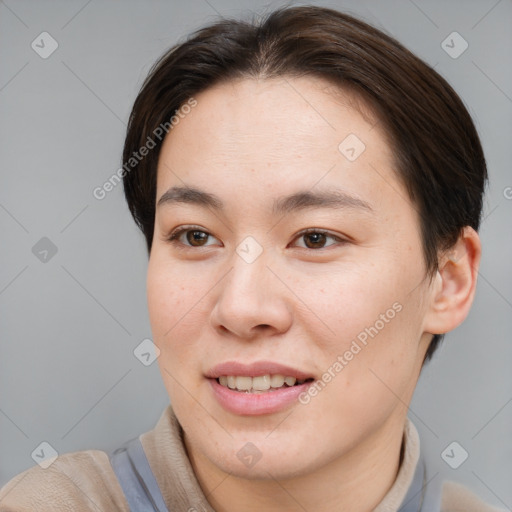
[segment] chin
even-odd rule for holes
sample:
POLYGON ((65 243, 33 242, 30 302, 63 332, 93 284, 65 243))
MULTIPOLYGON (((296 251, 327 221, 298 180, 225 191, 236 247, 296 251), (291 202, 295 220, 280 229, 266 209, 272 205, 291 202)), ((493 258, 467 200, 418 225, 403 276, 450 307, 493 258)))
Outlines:
POLYGON ((249 463, 246 465, 238 459, 238 451, 233 451, 231 457, 227 459, 224 454, 213 454, 212 462, 221 470, 235 477, 250 480, 284 480, 299 477, 307 474, 314 469, 312 460, 309 464, 306 460, 297 460, 297 457, 262 453, 261 458, 252 464, 249 463))
POLYGON ((312 438, 304 433, 290 431, 268 438, 268 431, 263 432, 240 432, 228 440, 220 432, 218 436, 213 435, 208 438, 197 439, 193 444, 215 466, 220 470, 236 477, 251 480, 284 480, 304 476, 329 462, 318 456, 322 453, 326 453, 327 447, 317 446, 307 440, 312 438))

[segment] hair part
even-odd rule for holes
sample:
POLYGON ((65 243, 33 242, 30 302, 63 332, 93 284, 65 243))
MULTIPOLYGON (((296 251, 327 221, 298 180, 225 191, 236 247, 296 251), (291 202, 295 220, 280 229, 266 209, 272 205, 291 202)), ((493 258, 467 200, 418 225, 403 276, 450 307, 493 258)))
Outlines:
MULTIPOLYGON (((305 6, 278 9, 259 22, 223 19, 192 34, 186 41, 171 48, 152 67, 136 99, 130 116, 123 153, 123 162, 127 162, 137 150, 145 144, 156 128, 167 122, 187 100, 214 85, 236 79, 310 76, 327 80, 342 91, 351 91, 376 116, 392 150, 395 169, 419 215, 426 273, 431 278, 438 268, 438 256, 455 244, 465 226, 479 228, 487 171, 482 147, 474 124, 462 101, 449 84, 433 69, 390 36, 356 18, 328 8, 305 6)), ((155 147, 123 177, 125 195, 131 214, 145 236, 148 254, 151 250, 154 229, 158 157, 162 143, 161 139, 155 147)), ((425 360, 430 359, 444 335, 433 335, 425 360)))

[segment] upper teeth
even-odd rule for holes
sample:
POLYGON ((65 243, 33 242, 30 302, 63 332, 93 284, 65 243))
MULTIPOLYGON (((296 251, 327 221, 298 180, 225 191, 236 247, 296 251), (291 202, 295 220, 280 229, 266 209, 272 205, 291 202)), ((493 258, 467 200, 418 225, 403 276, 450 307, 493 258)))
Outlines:
POLYGON ((292 386, 297 383, 302 384, 304 380, 297 381, 295 377, 280 375, 281 374, 273 375, 264 375, 255 377, 245 376, 223 376, 219 377, 220 385, 241 391, 248 391, 252 390, 259 391, 265 391, 271 388, 280 388, 285 384, 292 386))

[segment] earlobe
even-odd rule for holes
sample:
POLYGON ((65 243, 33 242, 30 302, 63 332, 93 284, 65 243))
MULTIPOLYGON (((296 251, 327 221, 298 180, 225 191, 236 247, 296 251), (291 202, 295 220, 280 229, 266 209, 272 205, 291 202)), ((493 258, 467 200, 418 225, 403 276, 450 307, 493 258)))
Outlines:
POLYGON ((455 245, 440 256, 439 268, 432 281, 431 290, 431 300, 425 320, 425 332, 432 334, 442 334, 452 330, 463 322, 469 312, 475 293, 481 254, 481 246, 479 236, 473 228, 466 226, 462 231, 460 236, 455 245))

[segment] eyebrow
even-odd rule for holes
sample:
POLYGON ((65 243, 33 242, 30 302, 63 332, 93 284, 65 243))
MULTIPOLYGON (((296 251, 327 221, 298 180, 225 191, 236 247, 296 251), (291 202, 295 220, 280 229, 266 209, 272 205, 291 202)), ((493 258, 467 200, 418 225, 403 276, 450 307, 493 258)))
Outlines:
MULTIPOLYGON (((325 190, 321 191, 303 190, 294 193, 288 196, 277 198, 274 202, 272 210, 274 215, 282 215, 306 209, 315 208, 352 209, 374 212, 371 206, 365 201, 340 190, 325 190)), ((215 195, 193 187, 188 186, 178 187, 174 186, 167 190, 159 199, 157 203, 157 207, 178 203, 184 203, 191 204, 220 211, 224 209, 224 204, 222 200, 215 195)))

